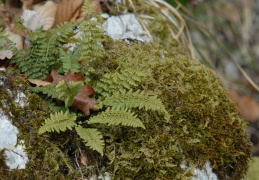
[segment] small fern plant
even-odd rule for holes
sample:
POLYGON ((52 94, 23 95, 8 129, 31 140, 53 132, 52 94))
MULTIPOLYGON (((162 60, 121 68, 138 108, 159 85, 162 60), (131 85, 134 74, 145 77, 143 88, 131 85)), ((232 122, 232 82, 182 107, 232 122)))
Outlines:
MULTIPOLYGON (((104 154, 104 139, 101 133, 98 129, 100 124, 104 124, 108 126, 126 126, 134 128, 140 128, 145 129, 145 126, 135 113, 137 111, 156 111, 164 116, 165 120, 169 120, 170 117, 161 100, 153 95, 148 95, 148 93, 139 89, 142 82, 147 73, 140 70, 128 69, 124 69, 113 72, 106 73, 98 80, 95 79, 91 81, 95 85, 94 89, 99 103, 96 107, 100 110, 97 114, 86 117, 87 121, 86 120, 87 127, 83 126, 81 122, 76 123, 77 115, 69 110, 75 96, 79 93, 81 88, 84 84, 81 82, 69 82, 69 85, 64 81, 60 81, 57 85, 53 84, 42 87, 33 88, 35 92, 45 94, 50 97, 59 99, 64 101, 66 110, 59 111, 52 114, 45 121, 39 130, 40 134, 54 131, 58 133, 74 129, 79 136, 90 148, 97 151, 102 155, 104 154), (90 128, 94 125, 95 128, 90 128)), ((90 15, 94 12, 93 7, 90 6, 90 1, 86 0, 83 5, 83 9, 87 14, 87 19, 81 23, 82 39, 73 51, 60 49, 58 53, 62 68, 65 73, 69 71, 78 72, 83 72, 85 75, 85 82, 89 82, 91 79, 91 75, 95 70, 95 62, 101 57, 104 50, 101 43, 103 40, 103 32, 98 22, 90 19, 90 15), (80 71, 80 64, 82 64, 80 71), (78 62, 82 59, 81 63, 78 62)), ((52 42, 50 37, 48 42, 52 42)))
MULTIPOLYGON (((146 92, 138 90, 134 91, 133 88, 138 87, 141 82, 141 77, 144 77, 144 72, 138 72, 128 69, 119 72, 111 73, 106 73, 100 80, 98 84, 97 82, 96 88, 99 98, 99 103, 98 108, 105 109, 94 116, 92 115, 86 123, 90 125, 94 123, 96 128, 85 128, 80 125, 80 123, 76 124, 75 122, 77 118, 74 113, 70 113, 68 108, 66 112, 62 111, 51 114, 50 118, 46 119, 44 125, 39 129, 39 133, 52 132, 54 131, 61 132, 75 128, 76 132, 90 148, 97 151, 103 156, 104 141, 100 131, 98 129, 98 124, 105 124, 108 126, 125 126, 146 129, 143 123, 131 109, 137 108, 140 110, 150 111, 149 110, 161 112, 165 117, 169 116, 160 99, 155 96, 149 96, 146 92)), ((72 104, 73 97, 79 92, 78 90, 83 86, 82 82, 71 82, 68 86, 65 81, 61 81, 56 85, 53 84, 42 87, 38 87, 34 88, 34 91, 43 93, 54 98, 57 98, 64 101, 67 108, 72 104)))
POLYGON ((91 2, 90 0, 85 0, 83 6, 83 10, 86 14, 86 20, 82 21, 80 25, 81 27, 82 25, 81 32, 82 30, 81 48, 81 58, 83 61, 82 65, 82 69, 84 72, 86 76, 86 82, 89 82, 89 78, 88 78, 90 74, 91 73, 95 71, 95 68, 94 70, 96 60, 102 57, 103 55, 104 49, 102 44, 100 44, 104 41, 103 34, 103 29, 101 28, 101 24, 96 20, 94 18, 90 18, 91 14, 95 13, 94 7, 90 6, 91 2))

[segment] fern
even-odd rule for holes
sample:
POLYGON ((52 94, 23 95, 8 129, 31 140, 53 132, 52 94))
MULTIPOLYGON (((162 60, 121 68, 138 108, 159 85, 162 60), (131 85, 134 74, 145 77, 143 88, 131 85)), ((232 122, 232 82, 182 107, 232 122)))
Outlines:
MULTIPOLYGON (((82 21, 80 25, 82 26, 81 31, 83 32, 81 36, 82 36, 81 45, 81 59, 83 59, 82 69, 85 73, 87 77, 88 77, 90 73, 95 72, 94 67, 96 60, 102 57, 103 55, 104 49, 101 43, 102 42, 104 41, 103 34, 103 29, 101 28, 101 24, 93 19, 90 19, 90 14, 94 13, 94 7, 90 6, 91 2, 89 0, 85 0, 83 7, 83 11, 87 12, 87 16, 88 16, 86 20, 82 21)), ((86 82, 90 80, 86 79, 86 82)))
POLYGON ((111 108, 107 108, 105 111, 100 113, 96 116, 90 118, 88 122, 89 124, 98 123, 106 123, 109 125, 119 125, 135 127, 141 127, 145 129, 145 127, 141 121, 137 117, 137 116, 128 109, 111 108))
POLYGON ((95 13, 97 11, 95 11, 93 6, 90 6, 92 2, 89 0, 85 0, 83 4, 82 10, 85 12, 86 12, 87 16, 88 15, 95 13))
POLYGON ((123 90, 115 92, 112 96, 110 96, 106 97, 104 101, 101 102, 101 104, 103 104, 107 106, 112 106, 116 108, 138 108, 143 109, 143 107, 146 111, 148 110, 152 110, 162 112, 166 112, 165 108, 161 100, 156 97, 158 96, 150 96, 144 91, 136 90, 138 91, 133 92, 133 90, 131 88, 129 91, 123 90))
POLYGON ((83 83, 81 82, 76 82, 70 81, 69 84, 70 82, 69 86, 63 79, 62 81, 60 81, 56 87, 56 92, 58 95, 58 97, 57 98, 64 101, 65 102, 65 106, 68 107, 72 105, 74 96, 80 92, 82 87, 83 87, 83 83))
POLYGON ((126 70, 117 71, 114 73, 107 73, 103 75, 103 76, 97 84, 95 88, 95 91, 101 94, 105 97, 109 96, 114 93, 112 92, 120 91, 126 88, 127 90, 131 89, 131 87, 136 87, 140 85, 138 84, 142 81, 141 78, 145 76, 145 72, 139 71, 134 71, 131 69, 124 69, 126 70))
POLYGON ((69 107, 72 105, 74 96, 80 92, 82 87, 83 87, 83 83, 81 82, 75 82, 71 81, 70 80, 69 85, 63 80, 56 85, 57 84, 52 84, 41 87, 32 87, 31 90, 37 93, 42 93, 48 95, 48 96, 53 98, 57 98, 65 102, 65 106, 68 107, 69 107))
POLYGON ((78 72, 80 72, 80 63, 79 65, 80 57, 80 48, 76 48, 73 52, 69 50, 67 52, 61 49, 59 52, 60 52, 60 59, 62 63, 62 67, 64 68, 64 72, 67 73, 68 73, 70 69, 71 73, 78 72))
POLYGON ((16 53, 16 57, 11 60, 11 63, 13 63, 18 66, 20 72, 25 73, 26 76, 31 79, 42 78, 49 74, 49 72, 54 66, 56 61, 54 56, 48 52, 49 47, 48 46, 47 34, 43 33, 41 29, 37 29, 35 32, 31 31, 29 35, 29 40, 32 44, 32 46, 26 49, 26 51, 22 56, 16 53))
POLYGON ((69 40, 74 34, 74 32, 72 30, 73 27, 77 25, 75 24, 77 23, 69 21, 71 22, 65 22, 59 25, 54 29, 51 29, 50 32, 50 37, 48 42, 49 46, 49 47, 53 47, 53 45, 59 48, 63 46, 63 44, 67 43, 69 40))
POLYGON ((40 127, 38 132, 41 134, 47 132, 53 132, 55 131, 59 133, 60 131, 64 131, 68 129, 73 130, 71 129, 77 125, 75 122, 76 118, 77 118, 76 114, 72 113, 69 113, 69 111, 66 111, 65 113, 62 111, 52 114, 50 114, 50 118, 46 119, 44 125, 40 127))
POLYGON ((49 85, 48 85, 40 87, 32 87, 30 88, 33 92, 38 93, 42 93, 48 95, 49 97, 56 98, 58 97, 58 94, 56 92, 56 88, 55 90, 56 84, 51 84, 49 85))
POLYGON ((80 126, 75 127, 75 128, 77 132, 80 137, 81 138, 86 142, 86 146, 88 146, 92 149, 97 151, 102 155, 103 155, 104 143, 103 137, 97 129, 88 128, 84 128, 80 126))
POLYGON ((4 41, 6 40, 5 31, 4 32, 3 27, 0 27, 0 50, 5 50, 6 49, 4 45, 4 41))

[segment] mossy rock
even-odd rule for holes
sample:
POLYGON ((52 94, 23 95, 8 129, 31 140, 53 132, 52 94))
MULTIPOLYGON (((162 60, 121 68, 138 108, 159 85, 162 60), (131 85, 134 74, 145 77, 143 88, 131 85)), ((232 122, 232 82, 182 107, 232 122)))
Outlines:
MULTIPOLYGON (((194 61, 182 51, 167 52, 150 44, 144 44, 132 43, 128 45, 124 42, 108 40, 103 44, 106 51, 104 57, 95 63, 95 72, 91 74, 92 83, 93 87, 104 74, 126 69, 133 73, 138 71, 146 74, 142 77, 142 81, 136 89, 144 90, 151 95, 157 95, 162 101, 170 115, 170 120, 166 120, 165 116, 154 111, 144 111, 137 108, 133 110, 143 122, 147 129, 115 126, 111 127, 103 126, 96 127, 104 134, 106 144, 105 155, 102 159, 88 149, 93 161, 99 161, 99 167, 106 167, 105 171, 109 171, 114 179, 189 179, 193 176, 192 172, 193 168, 201 168, 208 160, 219 179, 240 179, 245 176, 251 151, 251 144, 246 135, 246 124, 233 103, 227 98, 226 91, 220 85, 219 81, 210 70, 203 65, 194 61), (183 169, 182 165, 190 166, 190 169, 183 169)), ((19 179, 24 177, 28 179, 77 179, 81 176, 74 162, 73 154, 81 144, 73 131, 59 134, 55 133, 49 135, 39 136, 37 132, 42 122, 50 114, 49 104, 36 95, 31 93, 27 90, 28 86, 24 79, 16 75, 12 76, 2 73, 6 78, 1 88, 1 103, 5 102, 9 103, 4 111, 7 115, 9 111, 14 115, 9 117, 20 131, 19 138, 25 140, 26 150, 29 157, 29 162, 24 170, 8 170, 3 163, 3 152, 1 152, 1 174, 5 178, 19 179), (16 106, 13 96, 22 90, 26 95, 28 104, 21 108, 16 106)))
MULTIPOLYGON (((67 179, 65 178, 74 179, 82 176, 77 175, 77 171, 73 169, 68 160, 57 144, 50 142, 51 137, 45 136, 39 136, 37 132, 42 122, 50 114, 49 104, 42 100, 38 95, 31 93, 28 89, 28 82, 23 78, 15 74, 10 75, 0 70, 0 107, 3 112, 8 118, 11 123, 17 127, 19 131, 18 138, 20 140, 24 140, 26 149, 25 150, 29 159, 25 169, 13 169, 11 170, 6 166, 4 152, 8 149, 3 149, 0 153, 0 178, 5 180, 10 179, 14 180, 17 179, 67 179), (24 103, 24 105, 20 105, 16 98, 18 93, 22 93, 26 96, 21 99, 24 103)), ((58 139, 57 134, 52 137, 58 139)))
POLYGON ((248 167, 248 163, 251 151, 251 144, 246 135, 246 124, 233 103, 228 99, 226 90, 221 87, 220 82, 211 71, 203 65, 190 59, 191 58, 183 53, 166 52, 149 44, 139 44, 135 43, 128 45, 123 42, 117 42, 108 41, 105 46, 106 50, 105 58, 97 63, 95 77, 101 77, 103 73, 126 69, 132 69, 133 73, 137 71, 146 72, 139 87, 135 88, 144 90, 151 95, 157 95, 163 102, 171 117, 169 121, 165 120, 164 116, 153 111, 142 111, 136 108, 135 111, 143 122, 147 129, 118 127, 109 128, 103 127, 102 131, 106 138, 106 152, 109 158, 108 170, 113 174, 114 179, 183 179, 192 177, 192 171, 182 169, 181 165, 185 164, 190 167, 202 168, 206 161, 209 161, 213 170, 217 175, 219 179, 241 179, 245 174, 248 167))

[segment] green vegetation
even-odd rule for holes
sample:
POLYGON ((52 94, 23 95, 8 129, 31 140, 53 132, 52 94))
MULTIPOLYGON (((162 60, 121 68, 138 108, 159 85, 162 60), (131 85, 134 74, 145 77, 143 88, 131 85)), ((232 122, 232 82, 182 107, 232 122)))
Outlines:
MULTIPOLYGON (((156 44, 133 42, 129 44, 104 37, 96 21, 91 20, 88 13, 86 21, 82 22, 83 39, 75 42, 80 44, 73 51, 63 48, 63 44, 75 40, 70 23, 61 25, 65 30, 60 31, 60 27, 53 29, 49 35, 39 30, 29 33, 29 41, 33 44, 22 53, 17 51, 11 62, 19 68, 19 72, 25 73, 29 78, 45 78, 50 72, 52 68, 57 69, 58 75, 68 75, 72 71, 82 75, 84 80, 76 82, 65 79, 47 86, 32 88, 38 95, 28 93, 28 106, 22 110, 14 106, 13 102, 5 87, 1 87, 5 93, 1 94, 0 99, 10 98, 10 109, 5 110, 6 115, 9 111, 15 114, 14 118, 22 132, 20 138, 25 140, 30 161, 25 170, 13 172, 8 170, 2 165, 1 171, 6 172, 5 177, 12 177, 17 179, 26 177, 34 179, 79 179, 82 175, 89 176, 99 172, 98 167, 106 167, 105 171, 109 171, 114 179, 184 179, 192 177, 192 169, 185 170, 180 167, 183 163, 192 168, 201 168, 208 160, 220 179, 238 179, 243 178, 247 169, 251 150, 251 145, 245 133, 246 124, 239 114, 237 109, 227 97, 226 92, 220 85, 219 81, 208 68, 192 60, 178 44, 167 41, 159 44, 167 35, 160 36, 167 28, 151 32, 158 35, 156 44), (89 95, 100 103, 93 107, 100 109, 83 114, 71 108, 75 102, 75 96, 83 92, 83 86, 93 87, 94 92, 89 95), (51 112, 49 108, 54 102, 49 98, 57 98, 64 101, 65 105, 56 105, 64 110, 56 108, 51 112), (81 148, 86 152, 88 167, 78 163, 82 156, 81 148), (166 52, 161 46, 170 44, 174 47, 167 46, 166 52), (40 99, 39 94, 44 100, 40 99)), ((25 90, 28 86, 21 77, 19 83, 24 85, 25 90)), ((84 9, 90 9, 89 1, 85 1, 84 9)), ((157 24, 165 22, 158 19, 157 24)), ((10 78, 10 83, 17 80, 10 78)), ((3 165, 2 152, 0 161, 3 165)), ((83 101, 90 100, 88 96, 83 101)), ((20 86, 16 84, 14 88, 20 86)))

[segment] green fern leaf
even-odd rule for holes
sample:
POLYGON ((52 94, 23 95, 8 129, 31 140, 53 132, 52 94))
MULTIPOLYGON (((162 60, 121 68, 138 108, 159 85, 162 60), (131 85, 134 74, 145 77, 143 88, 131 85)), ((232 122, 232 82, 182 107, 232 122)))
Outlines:
POLYGON ((58 94, 56 92, 56 84, 52 84, 48 85, 40 87, 31 87, 31 90, 36 93, 42 93, 48 95, 50 97, 54 98, 58 98, 58 94))
POLYGON ((88 14, 88 15, 92 14, 96 12, 93 6, 90 6, 92 2, 89 0, 85 0, 83 5, 82 10, 88 14))
POLYGON ((73 52, 69 50, 67 52, 61 49, 59 52, 60 52, 60 60, 61 60, 63 65, 61 66, 64 68, 64 72, 67 73, 68 73, 70 69, 71 73, 80 72, 80 66, 79 61, 81 60, 80 57, 80 53, 78 53, 79 51, 77 47, 73 52))
POLYGON ((148 110, 152 110, 161 112, 165 113, 167 111, 166 110, 161 100, 156 97, 158 96, 150 96, 144 91, 136 90, 138 91, 133 92, 133 90, 131 88, 129 91, 123 90, 115 92, 112 96, 110 96, 106 97, 104 101, 100 102, 105 105, 110 106, 117 108, 138 108, 148 110))
POLYGON ((70 81, 69 84, 70 82, 69 86, 63 79, 62 81, 60 81, 56 87, 56 92, 58 95, 58 99, 62 100, 66 103, 65 104, 66 107, 70 107, 72 105, 74 96, 80 92, 82 87, 83 87, 83 83, 81 82, 76 82, 70 81))
POLYGON ((88 146, 92 149, 97 151, 102 155, 103 155, 104 143, 104 142, 103 138, 101 134, 97 129, 86 128, 80 127, 82 126, 78 126, 75 128, 77 132, 80 137, 81 138, 86 142, 86 146, 88 146))
POLYGON ((141 127, 145 129, 145 127, 141 121, 141 120, 137 118, 137 117, 134 113, 129 110, 124 109, 112 108, 107 108, 105 111, 100 113, 96 116, 90 118, 88 122, 89 124, 98 123, 106 123, 109 125, 120 125, 135 127, 141 127))
POLYGON ((69 111, 66 111, 65 113, 62 111, 51 114, 50 113, 50 118, 47 118, 45 121, 44 125, 39 128, 39 134, 41 134, 47 132, 53 132, 55 131, 59 133, 60 131, 64 131, 68 129, 73 130, 71 129, 77 125, 75 122, 75 121, 77 118, 76 114, 72 113, 69 113, 69 111))
POLYGON ((103 97, 106 97, 111 95, 115 92, 122 91, 120 90, 126 89, 130 89, 133 87, 137 87, 140 83, 142 81, 141 78, 146 74, 140 71, 136 71, 131 69, 123 69, 125 70, 117 71, 114 73, 107 73, 103 75, 103 76, 97 84, 95 88, 95 91, 101 94, 102 94, 103 97))

